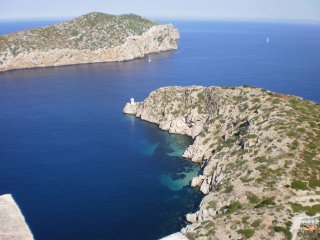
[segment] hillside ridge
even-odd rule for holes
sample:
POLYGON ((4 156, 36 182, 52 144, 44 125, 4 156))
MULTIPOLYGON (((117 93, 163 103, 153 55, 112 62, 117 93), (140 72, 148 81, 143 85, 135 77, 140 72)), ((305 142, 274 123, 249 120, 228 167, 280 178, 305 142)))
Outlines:
POLYGON ((191 224, 187 225, 181 232, 190 239, 290 239, 298 235, 301 219, 320 216, 320 148, 319 144, 320 140, 320 108, 319 104, 294 96, 270 92, 266 90, 249 86, 233 87, 204 87, 200 86, 182 87, 162 87, 151 93, 144 101, 126 105, 123 113, 132 114, 144 120, 158 124, 160 128, 171 133, 182 134, 192 137, 194 141, 182 155, 203 167, 203 173, 192 180, 191 185, 198 188, 205 194, 198 211, 187 214, 186 218, 191 224))
POLYGON ((135 58, 142 57, 147 54, 177 49, 177 41, 179 37, 178 31, 172 24, 164 25, 159 24, 140 16, 133 14, 126 14, 118 16, 95 12, 93 12, 65 22, 43 27, 21 31, 4 35, 0 35, 0 71, 4 71, 13 69, 64 65, 99 62, 121 61, 130 60, 135 58))

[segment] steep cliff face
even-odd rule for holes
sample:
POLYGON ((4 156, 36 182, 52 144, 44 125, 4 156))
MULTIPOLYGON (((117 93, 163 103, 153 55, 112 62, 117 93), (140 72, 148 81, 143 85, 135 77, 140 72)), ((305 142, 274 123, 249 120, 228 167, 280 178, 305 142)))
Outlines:
POLYGON ((33 236, 19 208, 10 194, 0 195, 0 240, 33 240, 33 236))
POLYGON ((126 15, 116 16, 100 13, 91 13, 64 23, 54 25, 0 36, 0 71, 4 71, 14 69, 53 66, 88 63, 99 62, 122 61, 142 57, 146 54, 177 49, 177 41, 179 38, 178 30, 171 24, 165 25, 161 25, 141 17, 134 15, 126 15))
POLYGON ((206 195, 200 205, 199 211, 186 215, 187 219, 191 224, 181 231, 190 239, 239 239, 243 238, 264 239, 287 239, 291 236, 290 227, 298 213, 302 214, 313 215, 318 214, 320 207, 319 196, 320 184, 320 153, 319 144, 314 144, 320 142, 320 106, 312 102, 305 101, 297 97, 273 93, 262 89, 246 86, 234 88, 194 86, 190 87, 169 87, 161 88, 151 93, 145 101, 138 103, 125 105, 124 113, 134 114, 144 120, 158 124, 161 129, 174 133, 185 134, 194 138, 194 142, 185 152, 183 156, 203 166, 203 173, 192 180, 191 185, 200 189, 206 195))

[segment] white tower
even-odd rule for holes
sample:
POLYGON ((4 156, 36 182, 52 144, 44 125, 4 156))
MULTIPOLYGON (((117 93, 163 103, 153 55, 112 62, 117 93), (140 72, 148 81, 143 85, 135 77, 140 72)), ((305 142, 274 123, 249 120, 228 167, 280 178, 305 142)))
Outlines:
POLYGON ((134 99, 135 98, 131 98, 130 100, 130 104, 133 105, 135 104, 134 99))

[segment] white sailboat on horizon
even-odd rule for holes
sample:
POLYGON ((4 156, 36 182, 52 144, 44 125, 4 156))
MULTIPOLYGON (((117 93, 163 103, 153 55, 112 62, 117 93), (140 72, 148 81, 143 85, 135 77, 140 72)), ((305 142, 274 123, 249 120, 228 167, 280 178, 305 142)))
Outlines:
POLYGON ((266 42, 268 45, 269 41, 269 37, 266 38, 266 42))
POLYGON ((152 62, 152 61, 149 53, 148 61, 151 62, 152 62))

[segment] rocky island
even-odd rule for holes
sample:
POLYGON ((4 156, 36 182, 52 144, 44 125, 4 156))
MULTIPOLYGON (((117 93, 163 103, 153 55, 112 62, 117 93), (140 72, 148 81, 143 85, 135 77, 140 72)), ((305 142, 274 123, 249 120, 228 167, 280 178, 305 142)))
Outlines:
POLYGON ((135 115, 143 120, 158 124, 161 129, 174 133, 188 135, 195 140, 182 155, 203 167, 203 173, 192 180, 191 185, 200 189, 205 195, 197 212, 187 214, 186 219, 191 223, 180 232, 189 239, 302 239, 301 234, 315 234, 307 229, 317 227, 320 213, 320 105, 294 96, 275 93, 262 89, 249 86, 233 87, 210 87, 192 86, 190 87, 165 87, 152 92, 146 100, 136 103, 128 103, 124 109, 124 113, 135 115))
POLYGON ((121 61, 130 60, 143 57, 147 54, 177 49, 177 41, 179 38, 179 32, 172 24, 164 25, 159 24, 139 16, 131 14, 117 16, 101 13, 90 13, 69 21, 46 27, 22 31, 5 35, 0 35, 0 72, 15 69, 41 67, 102 62, 121 61))

